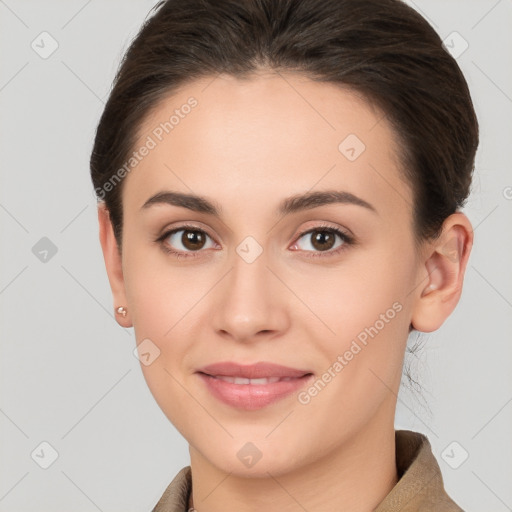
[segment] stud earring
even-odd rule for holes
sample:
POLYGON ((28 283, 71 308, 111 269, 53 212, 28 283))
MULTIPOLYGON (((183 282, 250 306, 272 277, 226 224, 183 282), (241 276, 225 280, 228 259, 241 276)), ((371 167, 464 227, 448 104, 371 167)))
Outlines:
POLYGON ((127 313, 127 309, 125 307, 121 306, 116 309, 116 313, 123 316, 123 318, 126 317, 127 313))

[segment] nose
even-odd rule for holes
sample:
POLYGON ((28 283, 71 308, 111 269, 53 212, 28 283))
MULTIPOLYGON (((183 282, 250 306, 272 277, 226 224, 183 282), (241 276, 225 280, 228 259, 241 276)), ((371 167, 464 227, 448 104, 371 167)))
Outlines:
POLYGON ((215 289, 215 294, 212 298, 213 302, 213 327, 218 335, 241 342, 250 342, 275 337, 283 333, 288 329, 290 317, 287 307, 290 302, 290 293, 270 268, 264 251, 256 260, 249 263, 236 253, 233 258, 232 267, 215 289))

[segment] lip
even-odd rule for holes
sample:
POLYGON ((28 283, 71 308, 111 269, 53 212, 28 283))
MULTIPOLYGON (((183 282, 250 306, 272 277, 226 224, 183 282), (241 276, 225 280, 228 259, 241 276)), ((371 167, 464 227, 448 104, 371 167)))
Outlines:
POLYGON ((238 363, 226 361, 218 363, 211 364, 199 369, 198 372, 214 376, 223 376, 240 377, 252 379, 277 377, 281 378, 290 377, 301 377, 309 373, 314 373, 309 370, 298 369, 275 364, 268 362, 259 362, 255 364, 247 365, 243 365, 238 363))
POLYGON ((301 370, 264 362, 251 365, 242 365, 230 362, 224 362, 206 366, 196 372, 213 396, 225 404, 244 410, 257 410, 285 398, 310 382, 314 376, 309 370, 301 370), (260 384, 247 383, 241 384, 222 380, 221 377, 240 377, 246 379, 278 378, 287 380, 282 380, 260 384))

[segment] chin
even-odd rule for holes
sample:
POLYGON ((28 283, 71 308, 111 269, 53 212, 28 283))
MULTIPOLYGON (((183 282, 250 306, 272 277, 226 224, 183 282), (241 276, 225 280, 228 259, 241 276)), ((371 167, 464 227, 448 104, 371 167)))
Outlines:
POLYGON ((210 462, 219 469, 234 476, 244 478, 268 478, 269 474, 276 477, 294 470, 299 462, 295 460, 292 454, 298 451, 292 448, 286 449, 281 445, 281 453, 272 443, 267 440, 265 446, 257 441, 247 441, 239 442, 232 440, 228 443, 224 444, 219 443, 220 451, 213 453, 204 453, 211 457, 210 462))

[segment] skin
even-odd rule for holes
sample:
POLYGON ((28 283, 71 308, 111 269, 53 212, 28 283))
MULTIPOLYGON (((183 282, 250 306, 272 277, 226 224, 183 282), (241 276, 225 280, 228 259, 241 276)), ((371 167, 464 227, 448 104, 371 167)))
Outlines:
POLYGON ((129 314, 116 317, 122 327, 134 327, 137 344, 148 337, 161 353, 150 365, 140 365, 147 383, 162 411, 190 444, 194 508, 200 512, 241 511, 372 511, 396 485, 394 415, 409 327, 428 333, 439 328, 459 301, 473 237, 470 221, 459 211, 446 219, 438 240, 415 244, 412 220, 412 190, 399 171, 396 137, 384 115, 352 91, 331 84, 315 82, 298 74, 261 72, 244 81, 225 75, 192 82, 161 102, 141 126, 140 141, 193 95, 199 103, 127 176, 123 186, 124 227, 121 257, 106 210, 99 205, 100 238, 115 306, 124 305, 129 314), (308 404, 300 404, 296 393, 259 410, 244 411, 222 403, 212 396, 194 371, 207 364, 229 360, 249 364, 264 360, 311 371, 319 379, 365 328, 371 326, 398 301, 402 308, 308 404), (288 196, 322 190, 345 190, 371 204, 376 211, 353 204, 328 204, 283 216, 276 213, 277 205, 288 196), (165 203, 141 208, 150 197, 164 190, 192 193, 206 197, 223 208, 221 218, 165 203), (165 244, 188 255, 194 253, 178 234, 161 242, 154 241, 167 230, 178 227, 188 221, 208 235, 193 257, 179 259, 161 249, 165 244), (299 234, 324 223, 352 234, 356 243, 335 254, 341 239, 323 251, 312 244, 312 234, 299 234), (349 161, 337 147, 350 134, 355 134, 367 147, 355 161, 349 161), (250 264, 235 249, 248 235, 254 238, 264 251, 250 264), (243 464, 236 454, 249 441, 263 454, 251 468, 243 464))

